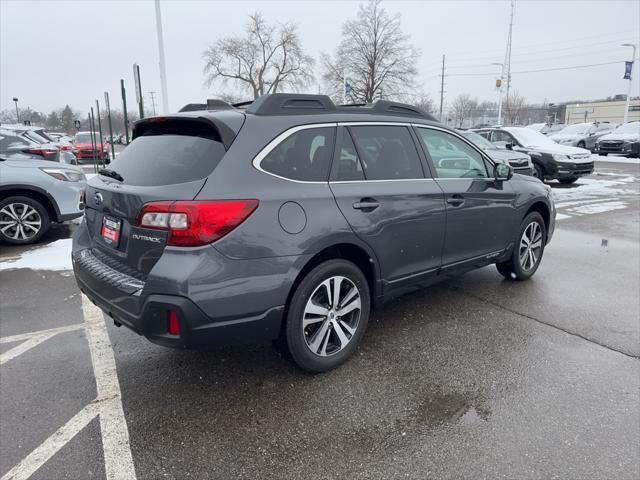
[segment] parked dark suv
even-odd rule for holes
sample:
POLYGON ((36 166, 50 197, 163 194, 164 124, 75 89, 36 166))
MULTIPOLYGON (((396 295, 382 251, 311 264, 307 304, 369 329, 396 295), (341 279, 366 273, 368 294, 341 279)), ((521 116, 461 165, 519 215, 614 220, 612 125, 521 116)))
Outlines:
POLYGON ((135 124, 132 142, 104 172, 87 182, 85 219, 73 237, 74 272, 81 290, 119 324, 123 324, 161 346, 199 348, 218 344, 257 342, 279 339, 299 366, 311 372, 329 371, 352 355, 364 335, 371 309, 388 299, 446 277, 494 263, 505 277, 524 281, 535 273, 554 228, 555 211, 550 189, 533 177, 514 174, 511 166, 493 162, 482 150, 415 107, 383 101, 365 106, 335 106, 327 96, 278 94, 261 97, 243 110, 230 107, 209 111, 193 111, 141 120, 135 124))

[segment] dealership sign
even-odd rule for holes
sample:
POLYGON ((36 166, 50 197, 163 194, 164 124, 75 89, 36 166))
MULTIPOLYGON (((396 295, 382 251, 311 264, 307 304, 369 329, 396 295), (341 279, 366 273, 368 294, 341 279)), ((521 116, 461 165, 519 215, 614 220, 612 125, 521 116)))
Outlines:
POLYGON ((631 78, 631 74, 634 61, 626 61, 625 64, 625 73, 623 79, 627 79, 630 80, 631 78))

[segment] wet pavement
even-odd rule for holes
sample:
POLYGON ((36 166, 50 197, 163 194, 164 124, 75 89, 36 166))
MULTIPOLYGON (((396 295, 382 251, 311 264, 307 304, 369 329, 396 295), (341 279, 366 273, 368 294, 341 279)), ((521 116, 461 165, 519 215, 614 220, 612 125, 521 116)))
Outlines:
MULTIPOLYGON (((182 352, 155 346, 129 331, 106 322, 119 380, 121 402, 128 431, 136 478, 275 478, 280 479, 499 478, 632 479, 640 477, 640 272, 640 174, 638 165, 598 164, 600 173, 570 189, 553 185, 562 218, 538 272, 528 283, 504 281, 491 266, 390 302, 375 313, 360 349, 351 361, 333 372, 312 376, 300 372, 270 346, 231 347, 208 352, 182 352)), ((84 330, 87 313, 69 271, 5 270, 11 263, 4 263, 0 284, 0 337, 19 340, 0 344, 1 356, 22 344, 18 335, 60 327, 76 330, 63 331, 1 364, 0 384, 0 475, 4 476, 95 398, 100 359, 84 330)), ((31 478, 104 478, 115 446, 106 439, 96 416, 58 449, 31 478)), ((49 235, 50 244, 67 237, 74 226, 66 225, 49 235)), ((25 249, 2 248, 3 259, 25 257, 25 249)))

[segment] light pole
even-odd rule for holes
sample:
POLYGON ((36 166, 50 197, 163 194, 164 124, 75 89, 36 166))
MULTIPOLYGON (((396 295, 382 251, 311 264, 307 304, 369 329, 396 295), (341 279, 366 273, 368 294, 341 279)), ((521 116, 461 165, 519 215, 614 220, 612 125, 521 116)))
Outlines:
POLYGON ((631 68, 629 72, 629 79, 628 77, 629 82, 625 108, 624 117, 623 123, 627 124, 628 120, 628 115, 630 104, 630 100, 632 84, 632 74, 633 66, 635 61, 636 53, 636 45, 634 44, 627 43, 620 45, 627 47, 632 47, 633 53, 630 63, 631 63, 631 68))
POLYGON ((161 84, 162 106, 163 114, 169 114, 166 72, 165 58, 162 23, 160 0, 155 0, 156 21, 159 55, 159 63, 161 84))
POLYGON ((20 121, 18 107, 18 99, 17 97, 13 97, 13 100, 15 103, 16 112, 17 122, 19 125, 20 121))
POLYGON ((502 87, 504 72, 504 64, 502 63, 495 62, 490 65, 500 66, 501 68, 501 72, 499 82, 499 88, 498 86, 499 91, 498 114, 498 125, 502 125, 502 92, 503 88, 502 87))

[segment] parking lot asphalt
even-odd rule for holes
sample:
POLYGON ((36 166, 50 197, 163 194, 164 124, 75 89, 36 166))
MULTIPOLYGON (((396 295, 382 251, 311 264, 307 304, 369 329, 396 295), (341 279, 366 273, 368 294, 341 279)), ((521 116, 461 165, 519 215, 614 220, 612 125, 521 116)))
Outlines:
POLYGON ((47 247, 2 248, 0 288, 0 480, 12 478, 117 478, 264 478, 293 479, 488 478, 636 479, 640 477, 640 250, 640 165, 602 162, 593 175, 568 188, 552 183, 560 217, 538 273, 528 282, 505 281, 491 266, 389 302, 374 314, 363 342, 355 357, 334 372, 312 376, 300 372, 269 345, 229 347, 208 352, 175 351, 156 346, 124 328, 117 328, 83 300, 62 258, 42 271, 34 254, 48 247, 56 257, 64 253, 73 224, 58 226, 46 237, 47 247))

